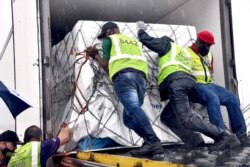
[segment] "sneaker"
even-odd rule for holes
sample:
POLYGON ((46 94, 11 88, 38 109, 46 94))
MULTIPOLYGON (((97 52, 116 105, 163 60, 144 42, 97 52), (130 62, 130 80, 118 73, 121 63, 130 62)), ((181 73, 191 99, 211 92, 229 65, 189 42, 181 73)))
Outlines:
POLYGON ((232 149, 237 147, 241 145, 241 144, 237 137, 235 137, 237 136, 228 132, 224 132, 220 139, 216 140, 214 144, 213 145, 209 147, 210 151, 223 151, 225 149, 232 149))
POLYGON ((163 160, 165 156, 164 154, 164 150, 161 143, 159 142, 157 142, 153 144, 147 143, 149 142, 144 142, 141 148, 130 151, 130 154, 135 157, 144 157, 156 160, 163 160))
POLYGON ((238 138, 241 144, 241 146, 245 147, 250 146, 250 141, 249 137, 245 134, 243 135, 238 136, 238 138))

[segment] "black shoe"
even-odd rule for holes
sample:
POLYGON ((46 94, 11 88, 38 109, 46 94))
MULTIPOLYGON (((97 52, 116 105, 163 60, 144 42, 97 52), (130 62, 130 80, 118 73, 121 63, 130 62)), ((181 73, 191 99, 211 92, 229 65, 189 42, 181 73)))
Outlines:
POLYGON ((190 135, 189 136, 189 137, 184 138, 187 139, 183 142, 185 143, 183 147, 186 151, 190 151, 200 146, 204 146, 205 144, 205 143, 202 137, 199 133, 194 133, 190 135))
POLYGON ((245 134, 243 135, 238 136, 238 138, 240 142, 242 147, 245 147, 250 146, 250 141, 249 137, 245 134))
POLYGON ((193 144, 185 143, 183 147, 187 152, 188 150, 188 152, 198 148, 201 147, 205 146, 205 142, 203 141, 202 140, 199 144, 198 142, 193 144))
POLYGON ((142 157, 149 158, 155 160, 163 160, 164 158, 165 157, 163 148, 161 143, 159 142, 157 142, 153 144, 147 143, 149 142, 144 142, 141 148, 130 151, 130 154, 135 157, 142 157))
POLYGON ((213 145, 209 147, 209 150, 212 151, 222 151, 226 149, 232 149, 237 147, 241 145, 241 144, 237 137, 236 136, 236 135, 228 133, 229 132, 224 132, 219 139, 217 139, 213 145))

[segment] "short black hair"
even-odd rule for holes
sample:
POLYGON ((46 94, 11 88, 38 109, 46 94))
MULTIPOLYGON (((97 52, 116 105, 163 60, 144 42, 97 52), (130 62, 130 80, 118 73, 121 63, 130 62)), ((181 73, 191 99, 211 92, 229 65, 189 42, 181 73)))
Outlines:
POLYGON ((24 139, 24 144, 26 144, 26 143, 31 141, 31 139, 33 139, 40 140, 42 137, 42 133, 41 129, 37 126, 35 125, 33 125, 29 127, 25 130, 24 139))

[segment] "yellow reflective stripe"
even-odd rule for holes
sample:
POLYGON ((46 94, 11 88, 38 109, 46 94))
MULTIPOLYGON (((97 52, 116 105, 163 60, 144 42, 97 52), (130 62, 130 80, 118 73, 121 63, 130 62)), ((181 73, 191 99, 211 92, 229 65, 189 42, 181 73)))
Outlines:
MULTIPOLYGON (((171 53, 171 59, 170 61, 165 63, 161 66, 159 71, 163 70, 165 67, 173 65, 178 65, 182 66, 186 69, 190 71, 191 71, 190 67, 187 66, 181 62, 175 60, 176 56, 176 48, 177 48, 176 44, 172 44, 171 53)), ((189 54, 186 56, 190 58, 192 56, 189 54)), ((184 51, 185 53, 187 52, 185 51, 184 51)))
POLYGON ((110 63, 117 60, 121 59, 125 59, 123 58, 128 59, 139 60, 147 62, 147 61, 146 57, 139 55, 133 55, 123 54, 119 54, 121 55, 118 55, 111 57, 110 61, 109 59, 109 63, 110 63))
POLYGON ((172 44, 171 55, 171 61, 175 61, 176 53, 176 45, 174 44, 172 44), (174 47, 173 48, 173 46, 174 46, 174 47))
POLYGON ((142 44, 139 40, 138 42, 140 50, 142 56, 144 56, 144 53, 142 49, 143 47, 142 48, 142 44))
MULTIPOLYGON (((192 71, 192 75, 197 76, 205 76, 205 72, 203 71, 192 71)), ((210 77, 212 75, 209 73, 207 73, 207 76, 210 77)))
POLYGON ((176 53, 176 45, 174 44, 172 44, 171 49, 171 56, 170 54, 171 60, 170 61, 165 63, 161 66, 159 71, 160 71, 166 67, 172 65, 173 65, 177 63, 177 61, 175 61, 176 53))
POLYGON ((191 54, 189 52, 185 47, 183 50, 186 54, 186 58, 187 56, 191 61, 192 57, 191 54))
POLYGON ((172 62, 167 62, 162 65, 160 69, 160 71, 166 67, 169 66, 174 65, 178 65, 182 66, 186 69, 190 71, 190 68, 182 63, 178 61, 170 61, 172 62))
POLYGON ((32 142, 32 149, 31 162, 31 166, 33 167, 37 167, 38 165, 38 146, 39 142, 32 142))
POLYGON ((121 52, 118 40, 117 39, 115 36, 111 36, 112 40, 113 38, 114 46, 117 56, 118 55, 122 54, 121 53, 121 52))
POLYGON ((121 156, 108 154, 102 153, 81 152, 80 152, 77 153, 77 158, 81 159, 82 160, 93 161, 98 163, 112 166, 127 167, 140 167, 138 166, 145 167, 184 167, 184 165, 170 162, 164 161, 155 161, 147 159, 130 157, 126 156, 121 156))
MULTIPOLYGON (((141 55, 134 55, 122 54, 121 51, 118 40, 119 39, 114 36, 111 36, 112 40, 113 39, 115 51, 116 53, 116 55, 111 57, 109 61, 109 63, 110 63, 117 60, 126 58, 128 59, 141 60, 147 62, 147 60, 145 56, 143 56, 143 52, 140 46, 141 55)), ((141 45, 142 45, 139 41, 138 43, 141 45)))

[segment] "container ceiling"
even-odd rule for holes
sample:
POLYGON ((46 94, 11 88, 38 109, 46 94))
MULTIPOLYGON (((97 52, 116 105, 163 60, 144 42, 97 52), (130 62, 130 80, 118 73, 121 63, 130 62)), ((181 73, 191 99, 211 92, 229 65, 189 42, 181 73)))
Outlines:
POLYGON ((146 22, 155 23, 157 22, 176 9, 188 2, 190 0, 50 0, 50 11, 52 44, 55 44, 62 40, 67 33, 71 30, 78 20, 88 20, 111 21, 134 22, 140 20, 142 20, 146 22))

